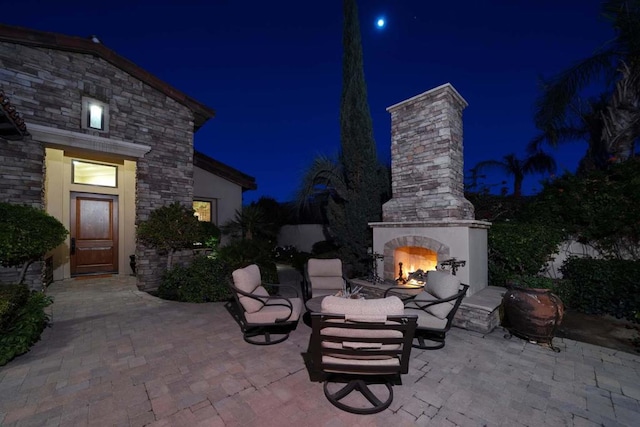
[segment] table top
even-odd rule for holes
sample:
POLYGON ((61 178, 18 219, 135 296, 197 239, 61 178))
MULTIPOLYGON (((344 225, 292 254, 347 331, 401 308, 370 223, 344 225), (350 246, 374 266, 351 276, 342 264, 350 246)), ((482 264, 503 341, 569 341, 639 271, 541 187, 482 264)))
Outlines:
POLYGON ((320 296, 318 297, 314 297, 309 299, 305 304, 306 307, 308 311, 313 312, 321 312, 321 310, 322 300, 326 297, 324 296, 320 296))

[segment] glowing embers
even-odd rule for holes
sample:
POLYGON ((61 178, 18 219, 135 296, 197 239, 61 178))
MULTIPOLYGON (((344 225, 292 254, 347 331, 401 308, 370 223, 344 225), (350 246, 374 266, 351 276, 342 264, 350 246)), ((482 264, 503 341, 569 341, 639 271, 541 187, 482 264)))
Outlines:
POLYGON ((412 284, 418 284, 418 280, 414 279, 408 280, 410 274, 420 270, 426 272, 430 270, 435 270, 438 262, 436 252, 423 247, 409 246, 406 246, 395 249, 394 254, 394 264, 395 268, 394 277, 396 281, 403 284, 408 282, 412 284))

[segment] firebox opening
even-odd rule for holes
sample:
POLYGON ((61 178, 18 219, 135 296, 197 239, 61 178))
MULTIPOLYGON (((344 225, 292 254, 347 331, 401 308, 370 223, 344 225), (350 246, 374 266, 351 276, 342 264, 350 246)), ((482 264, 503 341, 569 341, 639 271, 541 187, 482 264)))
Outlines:
POLYGON ((394 278, 399 279, 406 280, 409 274, 413 273, 419 269, 425 271, 436 270, 438 261, 436 252, 423 247, 409 246, 403 246, 394 250, 394 259, 395 271, 394 278), (402 272, 400 268, 400 263, 402 263, 402 272))

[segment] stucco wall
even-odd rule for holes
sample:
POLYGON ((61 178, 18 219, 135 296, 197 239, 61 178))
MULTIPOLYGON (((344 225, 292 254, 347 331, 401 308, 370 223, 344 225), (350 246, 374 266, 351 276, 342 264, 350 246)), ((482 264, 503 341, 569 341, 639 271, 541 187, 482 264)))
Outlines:
POLYGON ((324 227, 320 224, 301 224, 299 225, 286 225, 281 228, 278 237, 278 246, 294 246, 300 251, 307 252, 311 252, 313 244, 318 242, 327 240, 324 231, 324 227))
MULTIPOLYGON (((235 218, 235 212, 242 209, 242 187, 194 165, 194 199, 203 200, 217 200, 217 214, 218 220, 217 225, 220 226, 235 218)), ((222 244, 226 243, 223 238, 222 244)))
MULTIPOLYGON (((153 209, 177 201, 190 207, 193 195, 193 114, 188 108, 138 80, 104 60, 94 56, 0 42, 0 83, 27 123, 63 129, 80 134, 86 134, 150 146, 151 150, 137 161, 136 221, 146 220, 153 209), (91 130, 81 129, 82 96, 94 98, 109 105, 110 127, 107 134, 91 130)), ((143 290, 156 288, 166 260, 155 251, 138 244, 136 252, 138 260, 138 284, 143 290)), ((119 266, 121 272, 129 273, 128 264, 119 266)))

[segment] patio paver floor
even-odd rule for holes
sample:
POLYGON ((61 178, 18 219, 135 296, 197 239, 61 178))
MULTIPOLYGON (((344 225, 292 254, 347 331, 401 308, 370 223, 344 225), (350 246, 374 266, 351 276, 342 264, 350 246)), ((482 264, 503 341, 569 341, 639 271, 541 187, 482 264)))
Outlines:
POLYGON ((409 374, 402 376, 402 385, 394 387, 395 398, 390 408, 376 415, 358 416, 338 410, 325 399, 321 383, 311 382, 303 357, 309 344, 310 328, 301 322, 288 340, 275 346, 262 347, 245 344, 238 326, 221 303, 193 304, 164 301, 136 289, 134 277, 120 277, 85 280, 67 280, 52 284, 47 293, 56 299, 51 308, 53 324, 31 350, 0 369, 0 426, 81 426, 85 425, 152 426, 431 426, 634 426, 640 423, 640 356, 556 337, 554 344, 561 349, 560 354, 516 338, 506 340, 500 327, 487 336, 455 328, 448 333, 446 347, 437 351, 413 350, 409 374))

